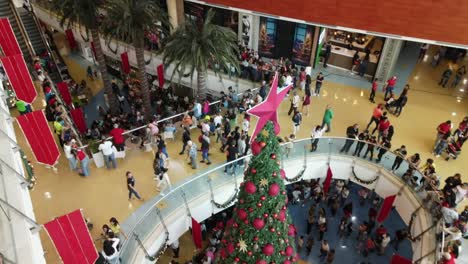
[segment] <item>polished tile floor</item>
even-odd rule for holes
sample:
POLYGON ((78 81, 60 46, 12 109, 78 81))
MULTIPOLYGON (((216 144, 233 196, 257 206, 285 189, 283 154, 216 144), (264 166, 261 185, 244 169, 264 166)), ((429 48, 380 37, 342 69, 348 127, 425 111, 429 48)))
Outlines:
MULTIPOLYGON (((145 199, 157 195, 152 168, 153 152, 143 152, 137 148, 127 150, 127 157, 123 160, 118 160, 118 168, 114 170, 98 169, 91 165, 91 175, 85 179, 69 170, 66 158, 62 154, 56 172, 39 164, 34 165, 37 183, 31 193, 37 221, 42 223, 81 207, 84 213, 95 225, 92 235, 94 239, 99 239, 100 227, 113 216, 122 221, 136 209, 142 202, 128 200, 125 176, 125 171, 132 171, 137 179, 136 188, 145 199)), ((412 88, 409 93, 408 103, 400 117, 389 116, 395 128, 395 135, 392 143, 394 149, 405 143, 410 154, 419 152, 423 159, 432 158, 431 152, 437 124, 450 119, 457 124, 468 112, 468 101, 458 89, 443 89, 436 84, 447 63, 443 63, 437 68, 433 69, 428 60, 417 65, 410 77, 410 84, 412 88)), ((321 123, 325 107, 329 104, 333 107, 335 114, 332 124, 333 129, 327 136, 344 136, 346 127, 354 123, 360 124, 361 128, 365 127, 370 118, 374 105, 367 100, 368 90, 337 83, 324 81, 321 97, 312 97, 309 116, 304 116, 302 126, 296 138, 309 137, 312 127, 321 123)), ((183 157, 178 155, 181 147, 181 133, 177 133, 175 142, 168 142, 168 149, 170 158, 169 173, 172 182, 175 183, 190 176, 194 171, 186 163, 183 157)), ((437 170, 443 178, 461 172, 464 180, 468 181, 467 171, 468 167, 468 155, 466 151, 456 160, 447 162, 440 158, 436 160, 437 170)), ((292 120, 287 115, 289 101, 285 100, 278 111, 282 127, 281 135, 286 136, 292 132, 292 120)), ((46 233, 41 230, 41 236, 48 263, 59 263, 58 256, 46 233)), ((85 70, 72 60, 65 59, 72 77, 79 81, 85 77, 85 70)), ((215 145, 210 152, 213 163, 223 162, 225 158, 215 145)), ((20 130, 16 127, 18 141, 29 157, 33 158, 20 130)), ((102 85, 99 80, 90 83, 94 95, 102 85)), ((37 110, 43 107, 43 100, 39 99, 34 106, 37 110)), ((378 102, 382 101, 382 93, 377 96, 378 102)), ((199 170, 207 167, 203 163, 199 170)), ((191 249, 183 252, 191 254, 191 249)), ((185 238, 188 244, 191 239, 185 238)), ((96 243, 99 249, 101 243, 96 243)))

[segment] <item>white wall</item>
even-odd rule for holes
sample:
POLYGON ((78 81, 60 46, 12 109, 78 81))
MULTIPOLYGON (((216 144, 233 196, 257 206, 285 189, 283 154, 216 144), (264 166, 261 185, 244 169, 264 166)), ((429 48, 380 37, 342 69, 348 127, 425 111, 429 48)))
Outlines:
MULTIPOLYGON (((31 199, 27 187, 21 185, 21 180, 16 176, 14 171, 24 175, 21 158, 18 151, 12 150, 15 146, 7 137, 16 142, 16 139, 12 122, 13 119, 7 120, 10 116, 5 113, 10 112, 6 106, 2 97, 0 101, 0 126, 1 133, 0 138, 0 159, 12 168, 8 168, 4 163, 0 162, 0 198, 27 216, 31 219, 35 219, 31 199)), ((46 263, 43 254, 43 250, 38 232, 31 232, 29 229, 33 226, 17 213, 4 205, 0 204, 10 217, 10 221, 6 218, 3 211, 0 211, 0 253, 4 254, 7 258, 16 258, 16 263, 29 263, 36 264, 46 263)), ((2 84, 0 81, 0 93, 4 93, 2 84)))

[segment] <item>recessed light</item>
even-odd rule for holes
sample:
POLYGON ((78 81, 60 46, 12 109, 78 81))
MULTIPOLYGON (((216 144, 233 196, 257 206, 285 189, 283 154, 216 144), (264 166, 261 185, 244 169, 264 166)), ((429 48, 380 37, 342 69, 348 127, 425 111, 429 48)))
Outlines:
POLYGON ((355 221, 357 219, 356 216, 352 216, 351 219, 353 221, 355 221))
POLYGON ((468 80, 466 78, 463 80, 463 84, 467 84, 468 80))
POLYGON ((343 102, 346 102, 348 100, 345 98, 343 98, 343 102))
POLYGON ((345 245, 341 245, 341 249, 342 248, 344 249, 348 247, 345 245))
POLYGON ((417 75, 413 77, 415 78, 413 79, 418 80, 419 78, 419 76, 417 75))
POLYGON ((45 198, 49 199, 53 197, 52 196, 50 192, 45 192, 44 194, 45 198))
POLYGON ((458 114, 456 112, 452 112, 452 116, 456 116, 458 114))
POLYGON ((460 92, 464 92, 465 91, 464 88, 460 88, 459 90, 460 92))
POLYGON ((361 90, 360 96, 363 97, 364 95, 364 91, 361 90))

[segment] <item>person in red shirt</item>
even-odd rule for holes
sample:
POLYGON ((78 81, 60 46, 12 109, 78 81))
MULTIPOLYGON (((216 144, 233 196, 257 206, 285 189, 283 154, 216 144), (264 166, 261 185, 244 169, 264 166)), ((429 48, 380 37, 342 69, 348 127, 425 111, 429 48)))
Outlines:
POLYGON ((461 134, 465 134, 466 129, 467 131, 468 125, 468 116, 465 116, 467 117, 463 117, 465 118, 460 122, 458 127, 454 134, 454 136, 459 136, 461 134))
POLYGON ((455 259, 455 258, 451 253, 445 252, 443 253, 442 264, 456 264, 455 259))
POLYGON ((378 104, 376 108, 374 108, 373 113, 371 119, 366 128, 366 130, 368 130, 371 124, 374 123, 376 124, 376 128, 379 124, 379 122, 381 117, 383 113, 383 106, 382 104, 378 104))
POLYGON ((437 134, 434 146, 434 149, 436 145, 437 146, 442 137, 451 131, 452 125, 451 121, 449 120, 446 121, 446 122, 439 124, 439 126, 437 128, 437 134))
POLYGON ((386 137, 386 135, 390 126, 390 122, 386 116, 382 116, 382 117, 379 123, 378 128, 378 135, 377 139, 379 142, 382 137, 386 137))
POLYGON ((114 124, 114 128, 110 131, 110 135, 113 139, 114 146, 116 147, 117 151, 124 151, 124 139, 123 132, 124 134, 125 130, 121 129, 118 124, 114 124))
POLYGON ((384 91, 385 91, 384 99, 386 102, 387 98, 388 93, 389 94, 393 94, 393 91, 396 84, 397 78, 398 77, 394 76, 393 77, 389 79, 384 87, 385 87, 384 91))
POLYGON ((379 79, 375 78, 372 83, 372 86, 370 95, 369 100, 373 103, 375 103, 374 97, 375 99, 376 92, 378 88, 378 80, 379 79))

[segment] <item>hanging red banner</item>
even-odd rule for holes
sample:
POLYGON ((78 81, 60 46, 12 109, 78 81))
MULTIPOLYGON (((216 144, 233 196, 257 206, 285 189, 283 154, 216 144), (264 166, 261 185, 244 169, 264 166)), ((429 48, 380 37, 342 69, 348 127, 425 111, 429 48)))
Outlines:
POLYGON ((410 260, 399 255, 395 254, 394 254, 391 259, 391 264, 411 264, 413 263, 412 260, 410 260))
POLYGON ((76 48, 77 46, 77 45, 74 35, 73 31, 71 29, 67 29, 66 31, 65 29, 65 32, 68 42, 70 49, 72 49, 72 50, 76 48))
POLYGON ((396 198, 396 195, 392 195, 385 198, 380 209, 379 216, 378 214, 377 221, 380 223, 384 221, 389 215, 393 207, 393 204, 396 198))
POLYGON ((157 73, 159 85, 159 86, 162 90, 165 82, 164 75, 164 68, 163 64, 159 64, 161 65, 157 66, 157 73))
POLYGON ((20 48, 15 35, 12 28, 8 18, 0 18, 0 46, 2 49, 5 56, 11 56, 13 55, 22 54, 22 52, 20 48))
POLYGON ((81 210, 77 210, 73 212, 55 219, 45 224, 44 226, 56 248, 64 264, 93 264, 98 258, 98 253, 96 249, 83 216, 81 210))
POLYGON ((121 54, 121 58, 122 70, 124 73, 125 74, 129 74, 131 69, 128 57, 128 53, 126 52, 125 52, 121 54))
POLYGON ((42 110, 38 110, 16 117, 16 119, 26 138, 37 161, 44 164, 52 166, 56 164, 60 155, 60 153, 50 127, 42 110))
POLYGON ((13 89, 18 99, 30 104, 36 99, 37 93, 26 65, 22 54, 18 54, 10 56, 1 58, 4 70, 7 74, 8 78, 13 89))
POLYGON ((202 244, 202 235, 201 226, 192 216, 192 234, 193 238, 196 248, 201 249, 203 245, 202 244))
POLYGON ((86 122, 84 116, 83 110, 81 108, 77 108, 70 111, 71 116, 78 130, 81 134, 85 134, 87 130, 87 127, 86 122))
POLYGON ((72 104, 72 98, 70 92, 68 88, 68 84, 65 82, 61 82, 57 83, 57 88, 59 91, 64 102, 69 106, 72 104))
POLYGON ((323 184, 323 191, 325 195, 328 193, 329 188, 331 184, 331 181, 333 176, 330 166, 329 166, 327 171, 327 175, 325 180, 323 184))

